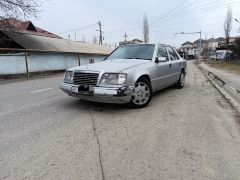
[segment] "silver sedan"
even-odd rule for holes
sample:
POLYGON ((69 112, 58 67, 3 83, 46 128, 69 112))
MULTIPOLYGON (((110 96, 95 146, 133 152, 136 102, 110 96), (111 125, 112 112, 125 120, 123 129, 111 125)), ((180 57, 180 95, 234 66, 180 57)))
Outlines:
POLYGON ((161 44, 137 44, 131 45, 120 46, 109 55, 103 62, 75 67, 66 70, 65 75, 64 82, 60 84, 60 88, 69 95, 85 100, 92 101, 110 103, 127 103, 131 106, 137 108, 145 107, 151 100, 153 93, 166 87, 174 85, 179 88, 183 88, 184 86, 187 67, 185 59, 182 59, 175 49, 170 46, 161 44))

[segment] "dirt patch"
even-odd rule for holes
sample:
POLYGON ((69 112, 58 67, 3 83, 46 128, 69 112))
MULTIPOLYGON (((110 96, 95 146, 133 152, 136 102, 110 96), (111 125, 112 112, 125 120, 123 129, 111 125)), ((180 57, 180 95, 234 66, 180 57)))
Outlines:
POLYGON ((208 63, 210 67, 221 69, 226 71, 235 73, 236 74, 240 75, 240 61, 232 61, 228 62, 216 61, 208 61, 210 62, 206 62, 208 63))

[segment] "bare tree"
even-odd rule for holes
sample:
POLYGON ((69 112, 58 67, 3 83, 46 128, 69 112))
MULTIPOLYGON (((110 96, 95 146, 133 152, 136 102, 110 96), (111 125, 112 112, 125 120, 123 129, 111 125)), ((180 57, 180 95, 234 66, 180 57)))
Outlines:
POLYGON ((0 0, 0 19, 12 18, 13 17, 20 19, 22 18, 26 19, 25 18, 33 17, 37 18, 40 11, 39 8, 40 8, 40 4, 39 0, 0 0))
POLYGON ((237 37, 234 42, 232 47, 229 48, 236 54, 236 56, 237 60, 240 61, 240 37, 237 37))
POLYGON ((149 28, 148 19, 146 14, 144 14, 143 25, 143 31, 144 43, 148 43, 149 41, 149 28))
POLYGON ((95 35, 92 40, 93 45, 94 44, 97 44, 97 37, 95 35))
POLYGON ((227 60, 227 56, 229 48, 229 44, 230 34, 232 27, 232 9, 229 7, 228 9, 226 19, 225 17, 224 28, 225 36, 226 40, 225 41, 227 53, 226 51, 226 58, 227 60))

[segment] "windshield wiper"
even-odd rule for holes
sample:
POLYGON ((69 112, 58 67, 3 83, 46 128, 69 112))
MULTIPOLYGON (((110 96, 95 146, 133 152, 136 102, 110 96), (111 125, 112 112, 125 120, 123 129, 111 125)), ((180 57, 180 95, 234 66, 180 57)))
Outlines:
POLYGON ((145 58, 135 58, 136 59, 147 60, 151 60, 153 59, 145 58))
POLYGON ((151 60, 153 59, 142 58, 136 57, 134 58, 130 57, 125 59, 134 59, 147 60, 151 60))
POLYGON ((134 57, 130 57, 125 59, 143 59, 141 58, 136 57, 132 58, 134 57))

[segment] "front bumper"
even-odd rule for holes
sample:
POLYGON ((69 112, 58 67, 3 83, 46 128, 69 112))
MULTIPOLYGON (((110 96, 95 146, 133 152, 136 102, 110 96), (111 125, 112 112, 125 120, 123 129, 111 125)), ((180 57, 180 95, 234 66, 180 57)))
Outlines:
POLYGON ((98 102, 109 103, 113 103, 122 104, 130 102, 134 87, 134 86, 114 87, 104 87, 96 86, 92 88, 91 92, 82 92, 74 93, 72 90, 73 87, 79 87, 76 85, 66 83, 62 83, 61 85, 60 83, 60 89, 61 89, 70 96, 76 97, 84 100, 98 102))

